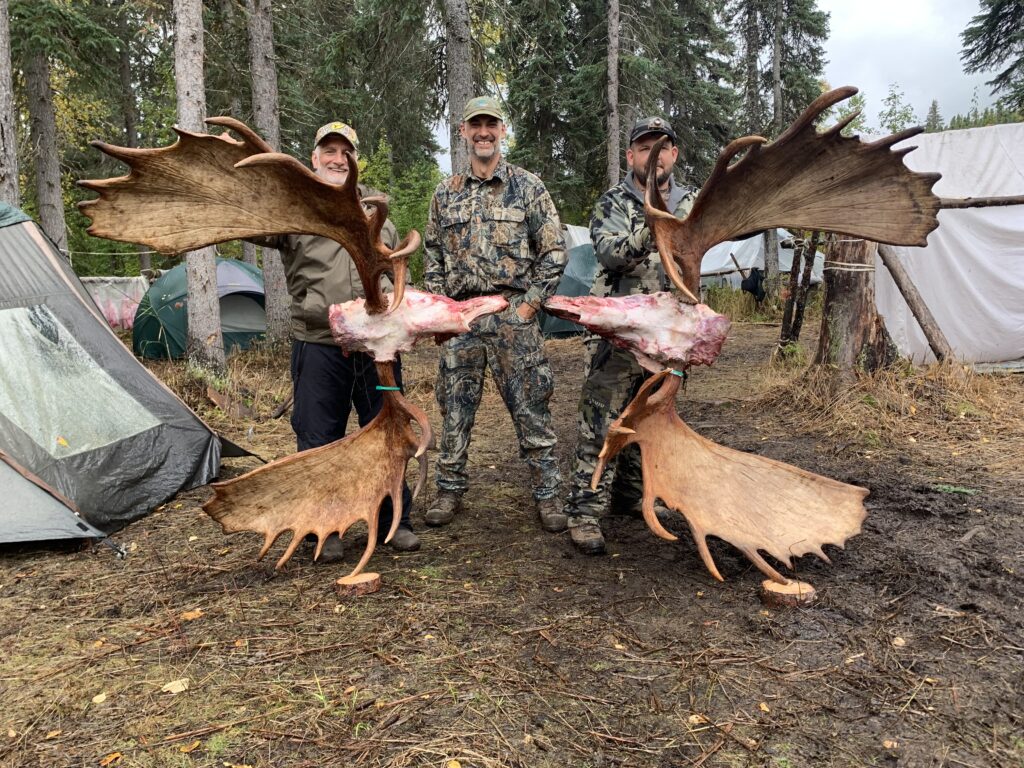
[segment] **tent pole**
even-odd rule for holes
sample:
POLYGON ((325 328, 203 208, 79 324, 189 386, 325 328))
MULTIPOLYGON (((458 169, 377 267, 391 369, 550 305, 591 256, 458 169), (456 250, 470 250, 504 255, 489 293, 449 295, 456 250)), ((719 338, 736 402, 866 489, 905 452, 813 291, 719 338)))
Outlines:
POLYGON ((941 362, 945 360, 955 360, 955 354, 903 265, 900 262, 895 252, 887 245, 879 244, 878 249, 879 257, 888 270, 893 280, 921 328, 935 357, 941 362))

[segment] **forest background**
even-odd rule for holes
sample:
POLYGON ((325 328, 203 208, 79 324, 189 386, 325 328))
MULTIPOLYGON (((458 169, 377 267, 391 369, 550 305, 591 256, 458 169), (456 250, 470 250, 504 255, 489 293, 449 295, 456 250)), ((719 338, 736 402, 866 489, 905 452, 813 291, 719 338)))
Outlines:
MULTIPOLYGON (((443 175, 436 161, 438 124, 455 123, 466 96, 493 93, 505 104, 511 129, 508 158, 541 176, 552 193, 564 223, 586 225, 595 199, 621 174, 626 133, 635 119, 652 113, 669 117, 685 149, 681 172, 697 187, 728 140, 751 132, 773 137, 829 85, 822 80, 830 19, 812 0, 637 0, 619 5, 618 0, 206 0, 201 5, 205 114, 233 116, 267 134, 266 125, 277 124, 281 150, 307 161, 315 128, 333 118, 350 122, 360 134, 362 180, 391 196, 391 216, 400 231, 423 229, 431 194, 443 175), (266 93, 267 66, 274 81, 274 94, 266 93)), ((75 203, 89 196, 74 181, 122 174, 124 168, 88 145, 93 138, 125 146, 162 146, 174 142, 172 126, 179 122, 176 94, 176 14, 184 13, 189 0, 0 0, 0 62, 0 154, 0 198, 20 204, 69 255, 78 274, 132 275, 147 267, 167 268, 179 260, 90 236, 75 203)), ((936 101, 923 121, 929 131, 1020 120, 1024 110, 1024 58, 1018 30, 1024 27, 1024 2, 985 0, 963 36, 967 71, 1003 70, 992 83, 1000 97, 994 107, 943 120, 936 101)), ((863 114, 849 129, 864 132, 899 131, 918 120, 894 83, 876 120, 863 114)), ((236 243, 218 246, 221 254, 259 260, 259 254, 236 243)), ((826 120, 834 120, 864 104, 860 95, 826 120)))

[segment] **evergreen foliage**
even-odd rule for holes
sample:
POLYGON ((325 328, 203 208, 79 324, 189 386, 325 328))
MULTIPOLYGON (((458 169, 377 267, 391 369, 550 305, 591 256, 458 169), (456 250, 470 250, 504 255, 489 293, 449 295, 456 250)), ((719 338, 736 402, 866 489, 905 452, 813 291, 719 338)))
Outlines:
POLYGON ((924 125, 926 132, 936 132, 944 130, 945 125, 939 110, 938 100, 933 100, 929 108, 924 125))
POLYGON ((980 0, 980 13, 974 16, 961 35, 963 46, 961 57, 966 72, 972 73, 1004 68, 988 84, 993 87, 993 93, 1002 93, 1004 100, 1002 108, 1018 113, 1024 112, 1024 0, 980 0))

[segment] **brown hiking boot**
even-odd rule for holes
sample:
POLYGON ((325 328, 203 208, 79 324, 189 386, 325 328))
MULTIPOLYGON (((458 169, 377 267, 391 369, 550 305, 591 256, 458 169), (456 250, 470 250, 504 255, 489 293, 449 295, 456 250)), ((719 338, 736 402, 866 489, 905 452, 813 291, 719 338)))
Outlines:
POLYGON ((418 536, 409 528, 400 526, 391 540, 388 544, 393 550, 400 552, 411 552, 418 551, 421 545, 418 536))
POLYGON ((341 561, 344 556, 344 546, 342 541, 337 533, 333 533, 325 540, 317 562, 327 564, 341 561))
POLYGON ((424 515, 424 519, 427 525, 435 527, 444 526, 451 522, 456 513, 460 512, 462 507, 461 495, 450 491, 440 491, 437 498, 424 515))
POLYGON ((605 553, 605 541, 599 524, 595 519, 590 518, 586 519, 578 519, 577 524, 569 526, 570 536, 577 550, 586 555, 601 555, 605 553))
POLYGON ((557 497, 551 497, 553 498, 541 500, 537 502, 537 510, 540 521, 545 531, 556 533, 564 531, 567 526, 568 517, 563 511, 563 506, 561 500, 557 497))
MULTIPOLYGON (((613 495, 610 501, 608 510, 610 515, 630 517, 643 520, 642 499, 627 500, 613 495)), ((657 500, 654 506, 655 515, 663 525, 678 518, 670 509, 657 500)))

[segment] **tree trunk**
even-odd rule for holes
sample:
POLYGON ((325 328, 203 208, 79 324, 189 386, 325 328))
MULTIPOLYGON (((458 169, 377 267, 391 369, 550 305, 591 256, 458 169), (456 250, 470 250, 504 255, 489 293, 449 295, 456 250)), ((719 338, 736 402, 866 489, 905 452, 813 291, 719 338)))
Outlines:
POLYGON ((782 32, 784 20, 783 0, 776 0, 772 65, 773 93, 773 128, 772 137, 776 138, 783 132, 783 126, 781 66, 782 32))
MULTIPOLYGON (((188 331, 186 351, 189 362, 203 369, 220 373, 225 370, 225 358, 216 275, 215 248, 209 247, 186 254, 186 271, 188 291, 187 311, 188 331)), ((204 131, 205 101, 203 67, 204 46, 202 16, 202 0, 174 0, 175 38, 175 75, 177 98, 178 125, 182 128, 193 131, 204 131)))
MULTIPOLYGON (((246 0, 252 80, 252 99, 255 128, 273 148, 280 149, 280 121, 276 59, 274 47, 272 7, 270 0, 246 0)), ((285 272, 279 252, 274 249, 262 248, 262 259, 267 327, 266 339, 271 344, 284 343, 290 337, 290 295, 287 289, 285 272)), ((256 263, 255 247, 250 244, 243 244, 244 259, 256 263)))
MULTIPOLYGON (((135 149, 138 145, 138 112, 132 74, 131 49, 131 32, 122 13, 118 13, 118 38, 120 47, 119 56, 119 69, 120 91, 124 132, 124 146, 135 149)), ((137 246, 140 274, 144 271, 152 268, 151 252, 144 246, 137 246)), ((123 9, 123 2, 117 5, 123 9)), ((111 274, 120 274, 115 271, 111 274)))
POLYGON ((831 246, 824 276, 825 293, 821 334, 814 365, 832 368, 837 385, 851 384, 858 373, 867 373, 883 368, 895 361, 898 356, 882 320, 875 308, 874 267, 875 244, 868 241, 840 236, 831 246))
POLYGON ((937 360, 955 359, 954 352, 906 270, 888 245, 878 245, 879 256, 925 335, 931 349, 937 360))
POLYGON ((800 265, 808 244, 802 238, 795 246, 789 276, 788 288, 785 298, 780 336, 778 344, 780 348, 784 348, 791 340, 791 336, 795 309, 799 286, 800 265))
POLYGON ((27 91, 32 148, 35 160, 37 199, 41 227, 46 235, 66 254, 67 242, 61 183, 60 154, 57 141, 57 130, 53 94, 49 79, 49 63, 45 51, 37 49, 28 55, 24 71, 27 91))
POLYGON ((467 0, 443 0, 446 34, 447 76, 451 161, 453 174, 467 173, 469 169, 469 157, 467 148, 459 133, 459 126, 466 103, 473 97, 472 56, 470 18, 467 0))
POLYGON ((810 242, 804 251, 804 264, 793 314, 793 319, 789 334, 789 342, 795 342, 799 340, 808 296, 810 291, 813 268, 821 233, 820 231, 816 230, 811 233, 810 242))
POLYGON ((764 232, 765 278, 764 287, 767 295, 766 299, 774 304, 778 297, 780 284, 779 263, 779 242, 777 229, 770 229, 764 232))
POLYGON ((14 206, 20 206, 20 196, 16 136, 16 120, 13 101, 12 54, 9 30, 9 20, 8 0, 0 0, 0 200, 14 206))
POLYGON ((620 17, 618 0, 608 0, 608 29, 607 74, 607 186, 612 187, 620 182, 620 159, 621 151, 619 141, 620 134, 619 113, 619 81, 618 70, 620 17))
POLYGON ((759 118, 760 112, 760 103, 758 61, 758 24, 757 13, 753 2, 747 0, 746 4, 744 24, 744 88, 743 99, 747 124, 745 134, 758 134, 762 129, 759 118))

